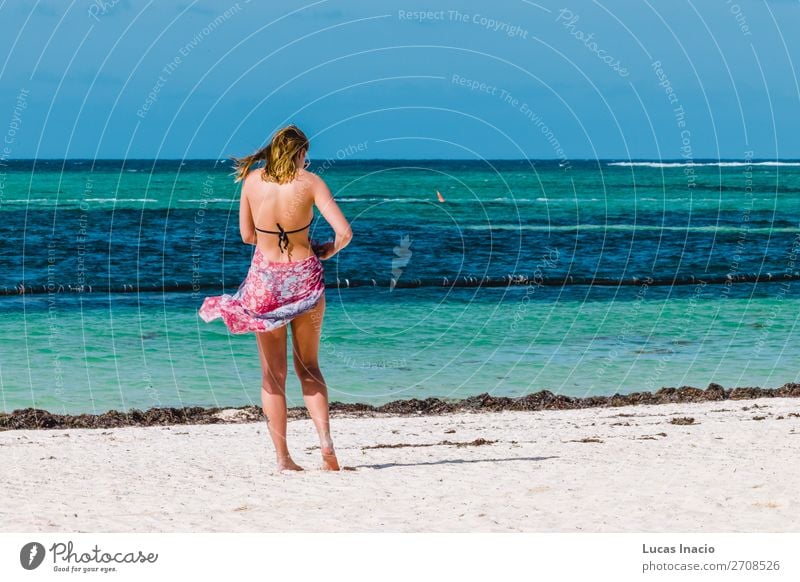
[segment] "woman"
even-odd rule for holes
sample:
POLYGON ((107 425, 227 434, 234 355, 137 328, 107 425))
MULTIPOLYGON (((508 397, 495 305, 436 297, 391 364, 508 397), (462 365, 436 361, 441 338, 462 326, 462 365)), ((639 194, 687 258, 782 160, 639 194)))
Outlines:
POLYGON ((240 231, 243 242, 256 246, 249 272, 235 294, 207 297, 198 312, 206 322, 221 317, 232 333, 255 332, 262 370, 262 406, 276 451, 278 470, 303 470, 291 458, 286 441, 287 419, 285 388, 287 373, 287 326, 291 325, 294 369, 301 383, 304 399, 319 436, 324 470, 339 470, 330 432, 327 387, 319 368, 318 355, 325 304, 323 269, 319 259, 327 260, 348 245, 352 237, 351 228, 322 178, 306 170, 309 141, 298 127, 291 125, 276 132, 267 146, 247 157, 236 159, 236 181, 243 181, 239 215, 240 231), (321 244, 309 241, 308 230, 313 220, 314 205, 335 231, 335 241, 321 244), (251 171, 251 166, 262 161, 265 167, 251 171))

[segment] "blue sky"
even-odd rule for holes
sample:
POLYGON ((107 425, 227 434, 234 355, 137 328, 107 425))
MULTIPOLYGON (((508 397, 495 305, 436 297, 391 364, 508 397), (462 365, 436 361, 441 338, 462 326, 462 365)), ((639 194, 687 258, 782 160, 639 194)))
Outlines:
POLYGON ((486 1, 381 2, 329 1, 305 2, 212 1, 154 2, 123 0, 27 1, 9 0, 0 7, 0 130, 6 134, 4 158, 218 158, 245 154, 262 145, 276 128, 293 121, 311 137, 313 158, 641 158, 654 159, 745 158, 800 158, 800 0, 687 2, 680 0, 537 2, 524 0, 486 1))

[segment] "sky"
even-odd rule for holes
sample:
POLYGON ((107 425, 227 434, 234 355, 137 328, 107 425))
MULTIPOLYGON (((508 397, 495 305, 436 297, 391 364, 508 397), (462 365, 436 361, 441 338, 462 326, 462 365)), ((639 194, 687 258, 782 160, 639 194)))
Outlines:
POLYGON ((222 158, 244 155, 264 145, 275 130, 291 122, 301 127, 311 139, 310 158, 495 159, 794 159, 800 158, 800 0, 678 0, 470 1, 381 1, 319 0, 314 2, 74 0, 7 0, 0 5, 0 128, 4 135, 0 158, 222 158))

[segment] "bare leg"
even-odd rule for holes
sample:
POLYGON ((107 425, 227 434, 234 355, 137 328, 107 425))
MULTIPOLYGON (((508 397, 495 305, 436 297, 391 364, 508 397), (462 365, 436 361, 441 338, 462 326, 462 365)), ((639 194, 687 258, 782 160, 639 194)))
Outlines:
POLYGON ((287 430, 287 408, 285 394, 285 387, 287 372, 287 357, 286 348, 287 328, 285 326, 271 332, 256 332, 256 337, 262 369, 262 388, 261 393, 262 407, 267 420, 268 427, 276 452, 278 470, 303 470, 291 459, 288 449, 286 436, 287 430))
POLYGON ((325 299, 324 295, 315 307, 291 321, 294 367, 302 386, 302 390, 306 406, 318 432, 323 460, 323 469, 338 471, 339 467, 330 433, 329 410, 327 387, 319 367, 318 356, 322 323, 325 307, 325 299))

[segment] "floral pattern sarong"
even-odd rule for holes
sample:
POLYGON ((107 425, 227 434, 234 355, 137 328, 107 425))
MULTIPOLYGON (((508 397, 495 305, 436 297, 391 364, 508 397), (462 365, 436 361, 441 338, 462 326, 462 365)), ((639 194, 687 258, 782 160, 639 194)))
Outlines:
POLYGON ((281 262, 267 260, 257 246, 248 274, 235 293, 205 298, 198 312, 206 323, 221 317, 231 333, 238 334, 253 332, 271 331, 285 325, 292 319, 313 308, 320 300, 324 292, 324 273, 320 259, 314 255, 301 261, 281 262))

